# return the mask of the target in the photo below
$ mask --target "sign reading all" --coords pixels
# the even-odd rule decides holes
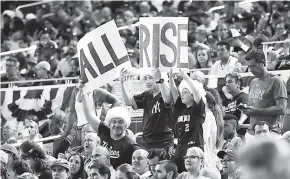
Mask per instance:
[[[130,61],[127,52],[126,48],[121,38],[118,29],[113,19],[107,23],[99,27],[88,33],[79,41],[77,46],[79,58],[80,63],[81,79],[85,84],[83,91],[86,93],[90,92],[95,89],[118,78],[120,69],[126,66],[130,65]]]

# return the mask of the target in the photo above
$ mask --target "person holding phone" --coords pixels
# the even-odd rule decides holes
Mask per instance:
[[[251,82],[249,86],[249,99],[246,108],[240,110],[249,117],[250,115],[250,127],[248,131],[248,136],[254,134],[253,128],[256,123],[260,121],[265,121],[269,123],[270,128],[272,135],[276,136],[281,134],[281,126],[280,121],[281,115],[286,115],[287,99],[287,92],[285,83],[278,76],[271,74],[267,71],[266,65],[266,61],[265,56],[262,50],[256,49],[258,50],[253,50],[248,53],[245,58],[247,62],[247,65],[252,73],[256,77]]]

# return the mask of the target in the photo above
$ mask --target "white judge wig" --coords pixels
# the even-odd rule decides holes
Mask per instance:
[[[204,88],[203,89],[203,84],[196,80],[189,79],[193,82],[193,83],[195,87],[196,88],[197,88],[200,93],[201,91],[201,95],[204,102],[206,102],[206,97],[205,99],[206,93],[206,92]],[[189,93],[193,95],[193,91],[192,90],[188,84],[185,80],[182,80],[179,86],[179,91],[181,94],[183,89],[188,89],[188,91],[191,92]]]
[[[114,107],[110,109],[109,109],[105,118],[104,123],[105,125],[109,127],[110,125],[111,120],[114,118],[121,118],[125,121],[127,128],[130,126],[131,122],[131,118],[129,114],[129,113],[126,108],[122,107]]]

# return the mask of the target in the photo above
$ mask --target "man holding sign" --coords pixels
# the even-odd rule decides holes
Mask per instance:
[[[111,104],[111,107],[119,106],[120,102],[116,96],[103,89],[99,88],[107,83],[112,81],[119,77],[117,71],[121,68],[130,64],[129,58],[127,54],[127,51],[122,40],[120,36],[116,25],[113,20],[92,31],[85,35],[78,43],[78,47],[79,57],[81,69],[81,79],[85,84],[84,91],[87,95],[89,92],[93,92],[89,94],[91,100],[90,102],[96,110],[96,106],[105,103]],[[79,89],[76,87],[71,98],[70,107],[69,113],[67,118],[68,124],[63,136],[67,136],[71,130],[74,122],[77,117],[77,126],[81,127],[82,126],[87,123],[82,109],[81,98],[78,94],[79,94]],[[100,113],[96,115],[100,117]]]

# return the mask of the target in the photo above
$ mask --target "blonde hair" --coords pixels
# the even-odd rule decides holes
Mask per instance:
[[[191,147],[186,150],[188,151],[186,152],[191,153],[196,156],[200,158],[200,159],[204,159],[204,153],[202,149],[198,147]]]

